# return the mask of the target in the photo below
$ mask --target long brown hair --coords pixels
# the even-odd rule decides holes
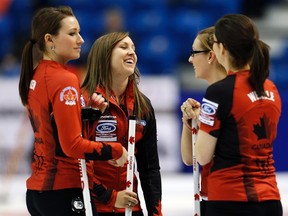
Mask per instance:
[[[224,46],[229,52],[231,56],[231,62],[234,67],[239,69],[248,63],[250,66],[250,74],[249,81],[253,89],[254,89],[258,96],[266,96],[264,88],[264,81],[268,78],[269,74],[270,58],[269,50],[269,46],[259,39],[259,34],[255,24],[250,18],[244,15],[240,14],[229,14],[222,17],[216,22],[215,27],[215,35],[218,41],[224,45]]]
[[[28,98],[29,86],[31,81],[34,74],[34,67],[36,58],[40,59],[46,50],[44,38],[45,34],[57,35],[61,26],[61,21],[68,16],[74,16],[72,9],[68,6],[62,6],[58,7],[49,7],[41,8],[34,16],[32,22],[32,31],[31,40],[26,43],[22,53],[21,70],[19,84],[19,92],[22,104],[25,106],[27,104]],[[36,52],[34,51],[39,51],[37,55],[41,56],[35,56]]]
[[[111,59],[112,51],[117,44],[126,37],[129,36],[129,32],[113,32],[102,36],[95,41],[90,50],[87,61],[87,73],[82,85],[83,90],[88,92],[89,96],[93,94],[98,86],[102,86],[106,92],[106,99],[108,102],[111,95],[112,78],[111,63]],[[130,75],[129,80],[133,82],[133,86],[135,99],[135,114],[138,120],[145,116],[149,119],[152,115],[151,109],[149,108],[149,104],[146,97],[142,94],[138,87],[140,80],[140,72],[136,66],[134,73]]]

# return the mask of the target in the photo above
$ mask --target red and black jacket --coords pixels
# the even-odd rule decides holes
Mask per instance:
[[[161,204],[161,198],[162,194],[161,187],[161,180],[160,169],[157,146],[157,132],[155,114],[152,106],[148,98],[144,96],[149,103],[153,116],[152,118],[148,120],[144,117],[143,119],[137,119],[136,128],[135,156],[141,185],[144,195],[145,202],[148,213],[149,216],[162,215]],[[90,127],[90,139],[98,141],[104,140],[109,141],[120,142],[127,150],[128,136],[128,122],[129,116],[133,115],[134,107],[134,99],[132,83],[129,83],[125,93],[125,95],[120,105],[111,96],[109,100],[109,106],[102,115],[100,119],[94,123],[92,127]],[[117,191],[121,191],[126,189],[126,182],[127,164],[123,167],[116,167],[112,166],[105,161],[94,161],[94,187],[93,192],[95,196],[94,200],[96,204],[98,212],[125,212],[125,208],[114,208],[117,194]],[[136,175],[134,175],[133,191],[137,193],[138,181]],[[105,90],[98,87],[96,92],[100,93],[105,97]],[[137,211],[141,210],[140,203],[138,205],[134,206],[133,211]]]
[[[226,78],[209,86],[202,102],[199,118],[201,122],[200,129],[217,138],[216,148],[211,171],[208,177],[208,200],[250,201],[259,202],[269,200],[280,200],[280,195],[277,186],[273,156],[273,143],[276,137],[277,131],[277,127],[281,113],[281,99],[277,89],[273,82],[267,79],[264,84],[264,88],[267,96],[258,97],[249,82],[250,71],[240,71],[236,73],[229,72]]]
[[[66,66],[53,61],[42,60],[37,67],[30,85],[27,108],[29,116],[34,133],[34,139],[33,158],[31,167],[32,173],[27,182],[27,188],[31,190],[45,191],[48,190],[57,190],[67,188],[81,188],[80,178],[79,163],[78,158],[84,158],[88,157],[94,160],[105,160],[113,158],[119,158],[122,154],[122,146],[113,142],[113,149],[109,143],[91,141],[82,137],[81,113],[79,80],[75,74],[70,71]],[[92,166],[88,164],[87,169],[88,174],[93,174]]]

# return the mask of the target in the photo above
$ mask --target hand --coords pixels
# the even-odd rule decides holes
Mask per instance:
[[[199,111],[200,113],[200,108],[201,104],[197,101],[191,98],[189,98],[181,105],[182,117],[183,115],[182,120],[184,125],[191,129],[191,120],[193,119],[197,119],[198,121]]]
[[[115,205],[116,208],[131,208],[138,204],[137,195],[135,192],[130,192],[126,190],[122,190],[124,191],[118,191],[117,194]]]
[[[95,108],[101,110],[102,114],[104,112],[108,105],[108,104],[105,100],[105,99],[101,94],[93,93],[91,97],[90,96],[89,106],[92,106],[90,107]]]
[[[108,163],[111,165],[118,167],[123,167],[126,162],[127,164],[128,158],[128,154],[127,150],[123,147],[122,146],[123,150],[122,155],[119,159],[115,160],[111,159],[113,160],[108,160]]]

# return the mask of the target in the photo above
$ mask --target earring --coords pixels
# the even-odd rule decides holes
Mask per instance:
[[[54,45],[50,47],[53,52],[55,50],[55,46]]]
[[[209,62],[208,60],[208,64],[211,64],[210,60]]]

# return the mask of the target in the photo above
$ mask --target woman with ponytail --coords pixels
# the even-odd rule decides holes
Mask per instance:
[[[213,162],[208,179],[208,201],[206,205],[206,216],[282,216],[282,208],[279,191],[277,186],[273,155],[273,143],[276,137],[278,123],[281,113],[281,99],[277,89],[273,82],[268,79],[269,73],[269,46],[261,41],[256,27],[252,20],[245,15],[237,14],[230,14],[222,17],[215,23],[215,33],[212,39],[213,43],[213,50],[219,63],[223,65],[227,72],[226,78],[209,86],[202,101],[201,107],[194,100],[194,117],[200,110],[199,119],[200,125],[195,148],[197,160],[201,165],[208,164],[213,157]]]
[[[27,188],[26,197],[26,204],[30,215],[37,216],[55,215],[60,216],[85,216],[85,208],[89,207],[83,205],[82,186],[80,178],[85,173],[80,172],[78,159],[87,159],[87,171],[90,182],[90,188],[92,189],[93,166],[88,160],[109,160],[113,159],[115,166],[123,166],[127,160],[127,152],[121,143],[113,142],[113,146],[108,142],[95,142],[82,138],[81,106],[85,106],[81,97],[80,85],[77,77],[68,66],[68,62],[80,58],[81,45],[85,42],[80,34],[80,26],[70,7],[65,6],[47,7],[39,9],[35,14],[32,21],[32,39],[26,43],[22,54],[21,71],[19,86],[19,92],[21,100],[27,111],[34,133],[33,157],[31,167],[32,172],[26,183]],[[92,94],[90,100],[92,106],[104,110],[107,105],[100,95]],[[97,215],[96,209],[93,207],[93,215]]]

